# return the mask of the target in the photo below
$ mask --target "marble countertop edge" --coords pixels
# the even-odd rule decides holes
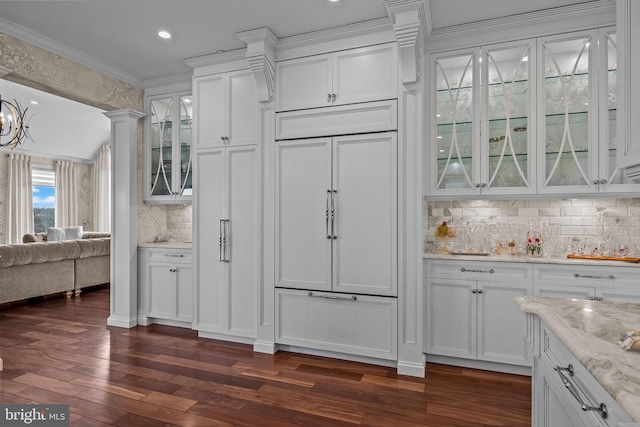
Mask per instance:
[[[192,242],[139,242],[137,245],[138,248],[152,248],[173,249],[192,249]]]
[[[516,297],[515,302],[523,312],[539,316],[593,376],[622,407],[636,423],[640,424],[640,352],[626,351],[617,344],[617,340],[628,330],[640,327],[640,305],[629,303],[619,303],[585,300],[566,300],[553,298],[529,297]],[[629,316],[629,322],[620,323],[621,316]],[[584,324],[575,318],[584,312]],[[629,307],[635,308],[633,313],[628,312]],[[616,325],[612,331],[611,325]]]
[[[579,265],[613,266],[618,267],[640,267],[640,263],[627,262],[623,261],[594,260],[584,259],[571,259],[564,257],[534,257],[490,254],[488,255],[462,255],[423,253],[423,259],[467,261],[502,262],[523,263],[546,264]]]

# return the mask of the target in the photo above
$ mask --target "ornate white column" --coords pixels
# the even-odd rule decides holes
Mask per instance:
[[[385,0],[385,5],[388,14],[393,23],[393,28],[395,33],[398,46],[400,70],[401,81],[405,84],[414,83],[420,80],[423,44],[423,39],[427,33],[425,13],[425,6],[423,0]]]
[[[426,35],[425,0],[385,0],[385,5],[393,26],[398,46],[400,73],[400,86],[398,92],[398,155],[401,186],[399,193],[399,227],[401,237],[399,247],[400,258],[399,269],[398,307],[399,314],[398,329],[398,353],[397,370],[398,374],[425,377],[424,334],[424,304],[422,270],[422,225],[423,193],[422,189],[423,125],[425,118],[424,82],[422,77],[423,39]]]
[[[112,163],[112,194],[111,245],[110,256],[111,260],[110,315],[107,321],[107,325],[128,328],[137,326],[137,188],[137,122],[144,114],[131,110],[119,110],[104,113],[111,121],[111,135],[110,140]]]
[[[275,52],[278,41],[277,37],[268,27],[263,28],[237,33],[236,36],[247,45],[245,56],[250,65],[257,83],[258,93],[258,101],[265,103],[272,102],[275,90]]]

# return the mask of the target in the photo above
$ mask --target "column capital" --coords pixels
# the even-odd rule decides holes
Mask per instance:
[[[422,56],[423,56],[423,40],[426,36],[427,32],[425,4],[424,0],[385,0],[384,2],[388,14],[393,24],[393,28],[395,33],[399,51],[401,81],[405,84],[415,83],[420,80]]]
[[[273,101],[275,90],[275,54],[278,41],[278,37],[267,27],[257,29],[238,33],[235,35],[248,46],[245,55],[249,63],[257,83],[258,95],[258,101],[265,103]]]

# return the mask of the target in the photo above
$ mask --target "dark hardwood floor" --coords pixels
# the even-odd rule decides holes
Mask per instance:
[[[0,372],[0,403],[70,404],[71,426],[309,426],[497,426],[531,426],[531,380],[525,377],[428,363],[426,379],[398,376],[391,368],[283,352],[272,355],[254,353],[250,346],[197,338],[195,331],[157,325],[127,329],[106,327],[109,310],[109,289],[83,293],[80,298],[68,299],[59,298],[33,303],[0,307],[0,356],[4,361],[4,371]]]

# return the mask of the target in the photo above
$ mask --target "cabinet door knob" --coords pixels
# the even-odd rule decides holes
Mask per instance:
[[[481,186],[482,188],[486,188],[487,186],[487,184],[486,183],[482,183]]]
[[[606,184],[607,182],[607,180],[605,179],[603,179],[598,182],[601,184]]]
[[[335,102],[337,98],[336,94],[334,94],[336,93],[332,94],[332,101]]]
[[[332,96],[332,94],[327,94],[327,102],[331,102]]]
[[[178,270],[175,268],[170,268],[169,271],[171,272],[175,272]]]
[[[480,186],[480,183],[476,183],[475,186],[476,188],[480,188],[481,184]]]

